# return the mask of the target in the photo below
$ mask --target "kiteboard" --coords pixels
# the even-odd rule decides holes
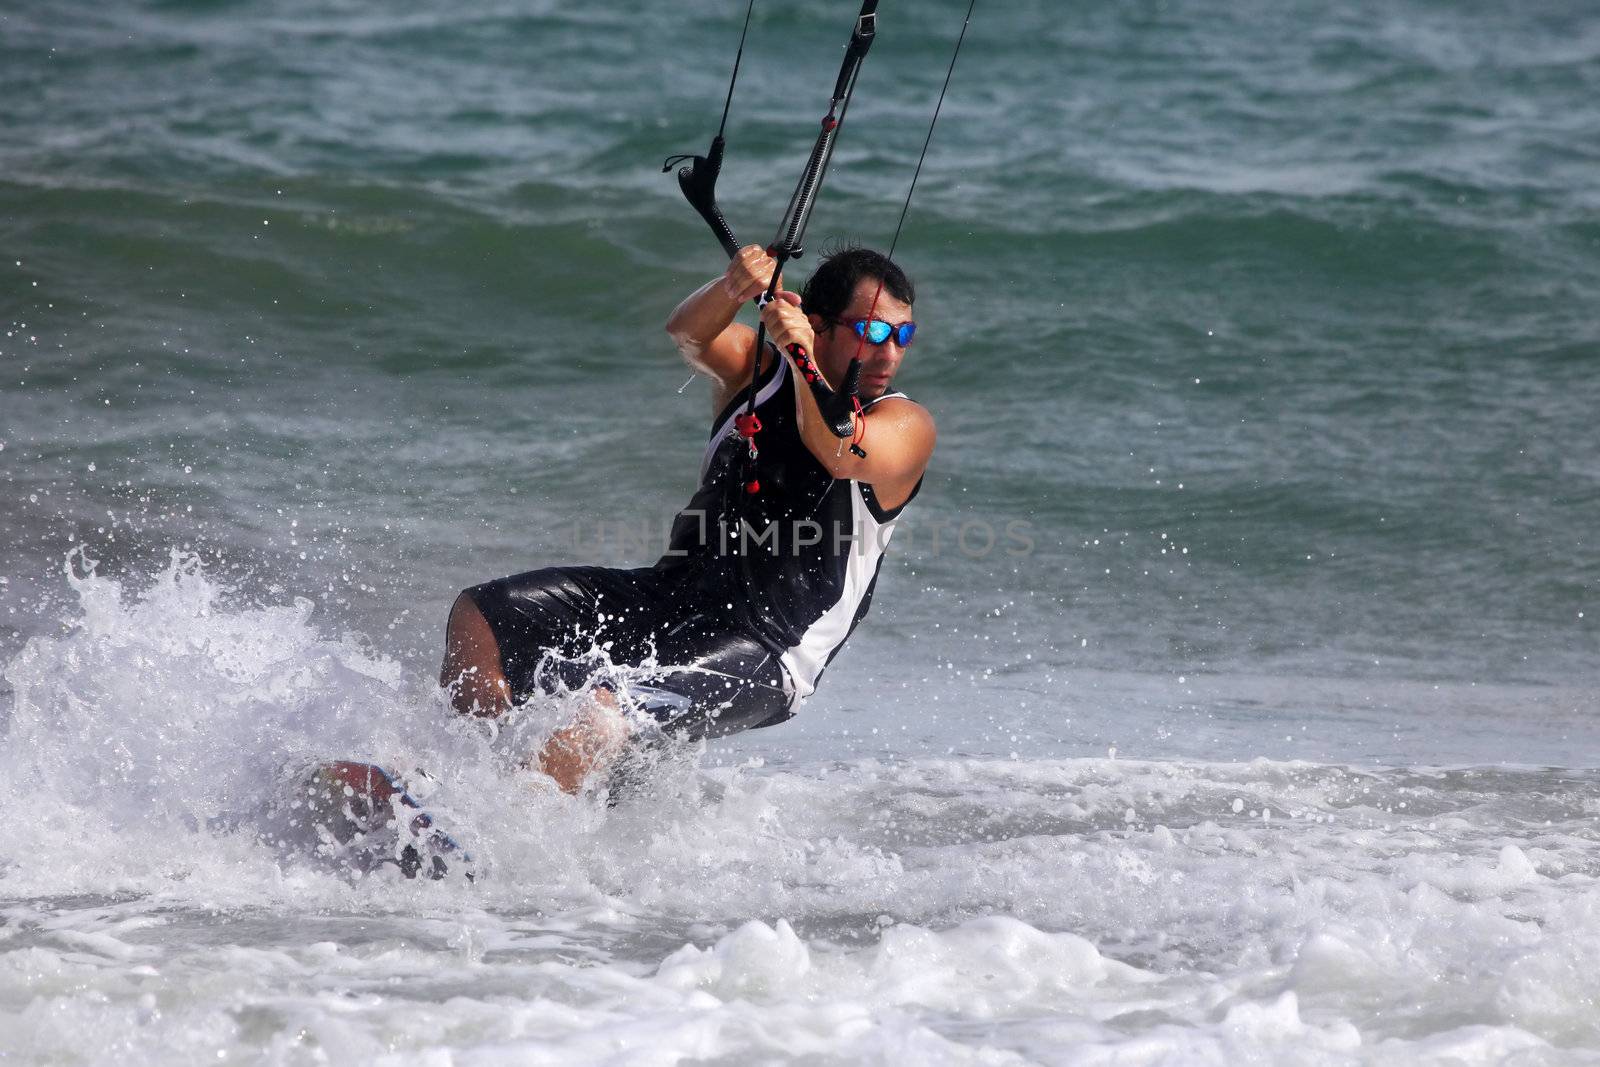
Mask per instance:
[[[313,765],[297,778],[292,805],[301,828],[312,833],[315,850],[323,857],[367,873],[393,864],[408,880],[422,876],[436,881],[454,875],[474,879],[473,858],[413,795],[405,780],[379,765],[353,761],[330,761]],[[427,780],[419,770],[416,777]]]

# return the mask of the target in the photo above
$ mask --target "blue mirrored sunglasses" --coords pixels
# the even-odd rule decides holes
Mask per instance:
[[[912,321],[896,324],[876,319],[851,321],[839,320],[839,324],[848,325],[853,329],[857,336],[874,345],[882,345],[892,337],[899,346],[903,348],[912,344],[917,325]]]

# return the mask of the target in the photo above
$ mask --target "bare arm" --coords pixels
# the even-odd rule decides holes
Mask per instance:
[[[742,305],[764,291],[777,263],[758,245],[743,247],[722,276],[711,280],[682,301],[668,318],[666,329],[684,360],[697,372],[711,378],[717,387],[712,406],[719,409],[728,397],[748,380],[753,362],[754,330],[733,321]]]

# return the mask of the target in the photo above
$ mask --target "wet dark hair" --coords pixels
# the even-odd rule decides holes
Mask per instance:
[[[803,310],[832,323],[842,315],[862,279],[882,280],[884,292],[907,305],[914,304],[915,294],[913,283],[900,267],[880,252],[859,246],[846,246],[827,255],[819,264],[801,291]]]

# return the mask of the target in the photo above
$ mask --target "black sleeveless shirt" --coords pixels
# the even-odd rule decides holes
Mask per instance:
[[[755,637],[781,659],[795,700],[809,695],[829,662],[867,612],[886,544],[907,501],[894,509],[881,508],[869,483],[834,479],[809,451],[799,433],[796,414],[795,377],[788,359],[769,348],[769,366],[758,385],[755,410],[761,422],[756,463],[745,463],[746,443],[734,429],[734,417],[742,413],[745,396],[741,393],[715,418],[696,493],[674,520],[667,552],[654,567],[687,586],[701,603],[736,628]],[[759,491],[749,495],[743,486],[749,476],[759,480]],[[904,393],[888,392],[862,407]]]

